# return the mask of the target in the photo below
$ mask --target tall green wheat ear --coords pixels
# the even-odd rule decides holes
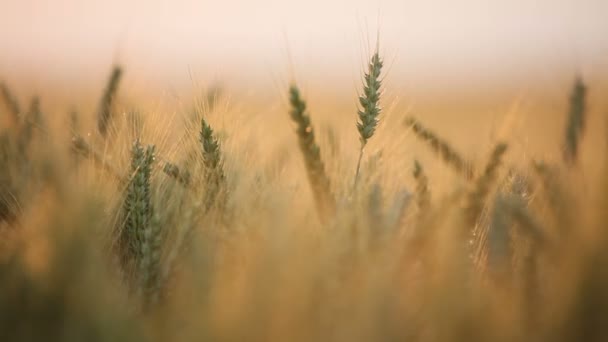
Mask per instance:
[[[16,123],[18,122],[21,111],[18,100],[17,99],[6,84],[0,82],[0,94],[5,105],[12,116],[12,120]]]
[[[98,129],[100,134],[105,137],[107,133],[112,114],[112,108],[114,101],[123,72],[121,66],[115,66],[112,71],[112,72],[105,89],[99,106],[97,115],[98,125]]]
[[[325,171],[324,164],[322,160],[319,147],[315,141],[315,136],[305,102],[301,97],[297,86],[292,85],[289,90],[289,99],[291,108],[289,113],[292,119],[297,125],[296,131],[300,148],[305,162],[308,177],[313,193],[318,213],[322,221],[325,221],[334,214],[336,204],[330,189],[330,181]]]
[[[221,200],[219,197],[225,189],[224,185],[225,179],[220,145],[218,140],[215,136],[214,132],[210,125],[202,117],[201,122],[200,141],[202,149],[202,154],[207,187],[206,202],[208,208],[215,204],[220,205],[223,203],[216,203],[216,201]]]
[[[360,166],[364,149],[369,139],[374,135],[378,122],[378,117],[381,111],[379,104],[381,89],[381,81],[380,77],[383,63],[377,51],[372,57],[368,66],[368,69],[364,76],[364,83],[363,92],[359,97],[359,103],[361,107],[358,111],[358,116],[357,127],[360,137],[361,145],[355,176],[354,187],[357,184],[360,170]]]
[[[120,237],[120,246],[123,262],[126,267],[135,266],[138,271],[138,279],[147,284],[148,277],[145,270],[160,251],[155,241],[158,237],[159,230],[152,225],[153,211],[151,200],[150,180],[152,167],[154,160],[154,146],[149,146],[144,149],[139,140],[135,140],[131,153],[131,177],[126,192],[123,210],[124,222]]]
[[[464,159],[450,144],[428,129],[423,126],[413,117],[408,117],[405,121],[405,125],[412,129],[416,136],[423,141],[429,144],[432,149],[438,154],[439,154],[446,164],[450,166],[468,180],[473,179],[473,171],[471,167],[472,164]]]
[[[575,163],[577,158],[580,141],[585,127],[586,115],[586,87],[581,78],[577,78],[573,87],[570,98],[570,104],[565,132],[564,148],[563,153],[563,157],[566,164],[571,165]]]

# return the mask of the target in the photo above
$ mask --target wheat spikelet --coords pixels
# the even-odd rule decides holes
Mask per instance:
[[[415,118],[409,117],[405,120],[406,126],[410,127],[417,137],[428,143],[435,152],[441,156],[444,161],[462,175],[468,180],[473,179],[473,171],[471,167],[471,163],[465,160],[455,149],[450,146],[450,144],[440,138],[433,132],[423,127]]]
[[[121,79],[122,73],[122,68],[119,66],[115,66],[113,69],[105,90],[102,97],[97,114],[97,119],[98,129],[100,134],[105,137],[108,129],[112,114],[112,106],[118,89],[119,83]]]
[[[322,160],[319,147],[315,141],[314,129],[311,125],[310,118],[306,110],[306,104],[300,96],[300,92],[296,86],[292,85],[289,90],[289,99],[291,107],[290,116],[297,126],[296,130],[299,144],[306,167],[308,178],[314,195],[318,213],[322,221],[324,221],[334,214],[335,208],[335,201],[331,193],[330,186],[330,181],[325,172],[324,164]]]
[[[565,163],[571,165],[576,162],[581,138],[585,127],[586,105],[585,101],[586,93],[586,87],[581,78],[578,78],[574,84],[570,98],[570,106],[568,114],[563,151],[563,156]]]
[[[359,103],[361,107],[358,111],[358,115],[357,128],[360,136],[361,146],[355,175],[354,186],[356,187],[359,175],[361,162],[364,149],[369,139],[374,135],[378,122],[378,117],[381,111],[379,104],[381,89],[381,81],[380,76],[383,63],[377,51],[372,57],[368,66],[368,70],[364,76],[364,81],[363,94],[359,96]]]

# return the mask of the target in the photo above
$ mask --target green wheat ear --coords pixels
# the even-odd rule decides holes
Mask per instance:
[[[291,109],[289,113],[292,119],[297,125],[296,131],[301,152],[303,156],[309,181],[313,192],[318,213],[322,221],[327,220],[335,211],[335,201],[330,189],[330,181],[325,171],[324,164],[322,160],[319,147],[315,141],[315,136],[305,102],[301,97],[297,86],[292,85],[289,90],[289,98]]]
[[[468,180],[472,179],[474,175],[472,167],[471,168],[472,163],[468,161],[446,141],[442,139],[432,131],[424,127],[419,121],[412,117],[405,118],[405,125],[408,126],[419,139],[427,143],[443,160],[446,164],[450,166],[456,171],[462,175]]]
[[[378,122],[378,117],[381,111],[379,105],[379,101],[381,90],[381,83],[380,76],[383,64],[377,51],[372,57],[368,67],[368,71],[365,73],[363,93],[359,98],[359,102],[361,107],[358,111],[359,120],[357,123],[357,128],[359,132],[361,144],[365,146],[369,139],[374,135]]]
[[[356,186],[359,177],[360,167],[364,149],[369,139],[374,135],[378,122],[378,117],[381,111],[379,104],[381,89],[381,81],[380,77],[383,63],[377,51],[372,57],[368,66],[368,70],[364,76],[364,82],[363,93],[359,97],[359,103],[361,107],[358,111],[358,116],[357,127],[360,137],[361,144],[355,177],[354,186]]]
[[[215,136],[214,132],[210,125],[202,117],[201,122],[200,141],[202,149],[202,155],[205,173],[205,181],[207,185],[206,202],[208,208],[216,204],[221,207],[222,203],[215,203],[220,199],[219,197],[225,189],[224,188],[225,177],[224,172],[220,145],[218,140]]]
[[[152,144],[145,148],[141,145],[140,141],[136,139],[131,152],[131,178],[127,188],[123,207],[124,223],[120,238],[121,251],[124,267],[135,267],[141,290],[148,295],[155,282],[154,277],[158,274],[157,270],[160,258],[160,226],[153,222],[154,213],[151,201],[151,191],[150,180],[155,148]]]
[[[565,135],[563,157],[565,162],[570,165],[574,164],[576,161],[578,153],[580,141],[582,137],[585,126],[586,117],[586,105],[585,101],[587,89],[581,78],[577,78],[573,87],[570,99],[570,104]]]
[[[112,114],[112,108],[114,101],[122,75],[122,68],[119,66],[115,66],[112,71],[112,72],[105,89],[100,103],[97,115],[98,125],[98,129],[100,134],[105,137],[108,129]]]

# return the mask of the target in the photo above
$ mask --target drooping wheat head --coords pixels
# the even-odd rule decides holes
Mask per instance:
[[[470,162],[465,160],[450,144],[428,129],[423,126],[413,117],[408,117],[405,121],[406,126],[412,129],[416,136],[430,145],[431,148],[438,154],[439,154],[446,164],[450,166],[468,180],[472,179],[474,175]]]
[[[335,212],[335,200],[331,194],[330,181],[325,171],[324,164],[321,157],[320,149],[315,140],[315,136],[305,102],[301,97],[298,88],[293,84],[289,90],[289,99],[291,108],[289,113],[292,119],[297,124],[296,130],[298,141],[304,160],[308,177],[312,190],[318,212],[322,221],[326,220]]]

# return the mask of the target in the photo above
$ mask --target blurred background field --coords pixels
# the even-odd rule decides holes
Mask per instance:
[[[0,341],[62,340],[143,341],[604,341],[608,335],[603,319],[608,316],[608,234],[606,230],[608,95],[608,2],[599,0],[479,1],[237,1],[151,0],[147,1],[5,0],[0,6],[0,330]],[[357,123],[374,133],[365,139]]]

